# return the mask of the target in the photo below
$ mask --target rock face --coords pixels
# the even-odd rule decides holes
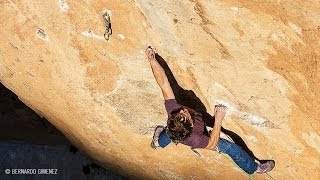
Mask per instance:
[[[320,177],[320,95],[318,90],[320,86],[320,40],[320,25],[319,1],[303,0],[283,2],[274,0],[266,1],[205,1],[199,0],[181,1],[101,1],[80,1],[52,0],[44,2],[37,0],[13,1],[5,0],[0,2],[1,12],[0,21],[2,25],[0,36],[0,79],[3,84],[17,94],[20,99],[39,114],[45,117],[77,146],[99,161],[103,166],[111,168],[126,176],[159,179],[216,179],[227,178],[245,179],[248,175],[243,172],[227,156],[206,150],[200,150],[201,158],[182,145],[170,145],[164,149],[152,150],[149,145],[154,127],[159,124],[165,124],[166,118],[161,91],[155,81],[144,52],[147,45],[155,45],[159,54],[167,63],[180,86],[185,89],[192,90],[212,115],[215,103],[223,103],[230,109],[222,125],[242,137],[255,156],[261,159],[274,159],[277,167],[269,174],[276,179],[316,179]],[[106,11],[110,13],[113,33],[109,41],[104,41],[105,23],[101,15]],[[267,179],[266,175],[256,174],[257,179]]]

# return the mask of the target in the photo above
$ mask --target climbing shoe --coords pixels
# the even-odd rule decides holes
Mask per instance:
[[[271,160],[270,160],[266,162],[258,165],[258,167],[256,171],[258,173],[266,173],[271,171],[275,166],[275,161]]]
[[[160,125],[155,128],[153,138],[150,145],[152,147],[150,148],[157,149],[155,148],[160,147],[158,141],[159,137],[161,133],[164,129],[164,126],[160,126]]]

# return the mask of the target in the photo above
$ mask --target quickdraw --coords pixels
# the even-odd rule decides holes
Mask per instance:
[[[109,12],[107,12],[103,14],[103,17],[106,23],[106,31],[104,35],[104,37],[106,40],[107,41],[109,40],[110,36],[112,33],[111,25],[110,16],[108,13]]]

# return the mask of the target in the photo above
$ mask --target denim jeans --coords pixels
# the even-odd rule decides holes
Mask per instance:
[[[159,146],[163,148],[167,146],[167,145],[171,143],[171,140],[169,136],[166,132],[166,130],[164,130],[160,133],[158,141]]]
[[[220,137],[217,146],[217,150],[224,153],[229,155],[238,166],[247,173],[250,174],[254,173],[257,168],[258,164],[254,161],[255,160],[246,153],[243,149],[234,143],[228,140],[221,138]],[[166,132],[165,130],[161,132],[161,133],[158,140],[159,145],[163,148],[168,145],[171,141],[169,136]]]

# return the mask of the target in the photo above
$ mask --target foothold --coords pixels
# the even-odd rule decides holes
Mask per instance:
[[[105,19],[106,27],[106,31],[104,35],[105,40],[106,40],[108,41],[110,37],[111,33],[112,35],[111,21],[110,16],[108,12],[105,12],[103,15],[104,21]]]
[[[238,7],[232,7],[230,8],[234,14],[238,14],[240,12],[240,8]]]
[[[258,142],[258,140],[255,136],[251,135],[247,135],[249,136],[246,136],[246,140],[247,139],[252,142]]]
[[[69,8],[68,4],[67,4],[66,0],[59,0],[59,7],[62,12],[67,12]]]
[[[40,28],[38,28],[37,31],[37,33],[36,33],[38,37],[44,40],[48,40],[48,37],[44,30]]]
[[[122,34],[118,34],[118,37],[122,40],[126,39],[124,38],[126,37]]]
[[[296,34],[301,35],[302,35],[302,28],[298,26],[290,21],[288,23],[289,26]]]
[[[96,34],[91,30],[90,29],[81,33],[82,35],[88,37],[89,38],[93,38],[101,40],[105,39],[104,38],[103,36],[100,36]]]

